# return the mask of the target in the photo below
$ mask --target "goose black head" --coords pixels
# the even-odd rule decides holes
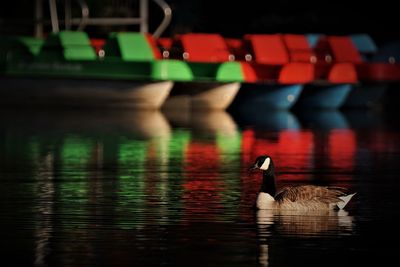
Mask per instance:
[[[250,168],[249,170],[254,170],[258,169],[272,173],[274,170],[274,165],[272,160],[270,156],[266,155],[258,156],[254,164]]]

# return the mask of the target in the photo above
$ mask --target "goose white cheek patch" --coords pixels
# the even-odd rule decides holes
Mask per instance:
[[[267,170],[269,168],[270,162],[270,158],[266,158],[264,162],[260,168],[262,170]]]

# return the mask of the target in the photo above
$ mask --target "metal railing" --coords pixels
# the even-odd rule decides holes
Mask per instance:
[[[65,29],[70,30],[73,25],[77,25],[77,30],[82,31],[88,25],[105,25],[109,26],[114,25],[140,25],[140,32],[146,33],[149,31],[148,20],[148,0],[139,0],[139,17],[102,17],[94,18],[90,17],[90,12],[87,3],[83,0],[76,0],[80,7],[81,11],[81,17],[77,18],[72,18],[71,5],[71,0],[64,0],[65,8],[65,17],[64,21]],[[153,0],[163,11],[164,17],[158,28],[154,31],[153,35],[155,38],[160,37],[171,22],[172,14],[172,10],[168,4],[163,0]],[[42,0],[36,0],[35,11],[35,36],[40,37],[43,33],[43,19]],[[60,30],[59,24],[61,20],[58,19],[57,5],[56,0],[48,0],[50,13],[50,19],[52,28],[52,32],[59,32]]]

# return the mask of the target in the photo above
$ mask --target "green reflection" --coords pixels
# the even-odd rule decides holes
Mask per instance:
[[[229,134],[218,133],[216,137],[216,141],[220,152],[220,160],[221,164],[220,171],[221,177],[224,183],[224,190],[220,193],[221,201],[225,208],[227,208],[231,211],[225,215],[232,214],[234,217],[237,213],[236,211],[238,207],[237,203],[240,197],[240,178],[241,170],[240,172],[241,160],[241,145],[242,135],[238,130]]]
[[[61,153],[62,162],[63,166],[70,166],[83,167],[89,162],[90,158],[90,154],[92,150],[94,141],[88,139],[71,136],[72,137],[67,137],[64,141],[62,148]]]
[[[168,149],[169,153],[169,158],[170,162],[169,167],[169,172],[175,172],[180,173],[184,172],[182,167],[184,163],[185,155],[187,148],[191,138],[191,135],[189,130],[181,129],[177,129],[175,130],[174,130],[172,135],[169,141]]]
[[[118,205],[117,210],[118,216],[117,223],[119,227],[124,229],[141,228],[149,224],[154,223],[161,225],[169,223],[172,220],[179,220],[178,214],[172,210],[179,209],[182,192],[182,165],[184,161],[185,151],[190,139],[190,133],[185,130],[178,130],[167,136],[154,138],[149,140],[132,140],[125,138],[120,139],[118,151],[118,185],[117,189]],[[149,217],[149,210],[151,210],[153,215]],[[173,209],[169,209],[172,205]]]
[[[191,138],[191,134],[189,130],[185,129],[175,129],[170,137],[168,144],[168,161],[166,173],[168,175],[168,179],[167,179],[169,183],[166,189],[167,193],[168,202],[173,204],[173,209],[168,213],[169,219],[175,222],[180,222],[182,214],[179,212],[182,208],[182,197],[184,192],[183,188],[184,174],[185,154]]]
[[[120,139],[118,154],[118,186],[117,190],[118,204],[116,208],[118,213],[117,224],[121,229],[131,229],[134,225],[139,226],[144,224],[142,216],[145,208],[145,166],[147,155],[147,141],[131,140],[124,138]]]
[[[65,138],[60,151],[61,164],[58,170],[60,173],[63,180],[59,185],[60,205],[61,213],[65,216],[61,223],[67,228],[84,227],[88,224],[85,218],[89,216],[87,208],[88,200],[88,179],[87,179],[89,164],[95,155],[97,155],[94,151],[95,143],[92,139],[75,136],[69,136]]]
[[[240,157],[240,153],[242,136],[240,132],[237,131],[233,133],[228,135],[219,133],[217,134],[216,139],[219,148],[221,152],[224,157],[224,162],[229,161],[227,162],[228,164],[231,160],[235,161]]]

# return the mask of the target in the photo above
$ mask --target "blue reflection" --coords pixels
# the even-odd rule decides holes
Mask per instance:
[[[317,110],[319,111],[311,110],[305,110],[301,112],[297,112],[296,114],[299,119],[304,127],[314,129],[328,130],[337,129],[345,129],[349,128],[349,124],[342,112],[335,110]]]
[[[287,110],[272,110],[264,105],[262,104],[252,104],[254,105],[244,106],[238,107],[231,111],[232,115],[240,127],[246,127],[250,126],[258,129],[276,131],[291,129],[297,130],[301,128],[301,126],[297,118],[291,111]]]

